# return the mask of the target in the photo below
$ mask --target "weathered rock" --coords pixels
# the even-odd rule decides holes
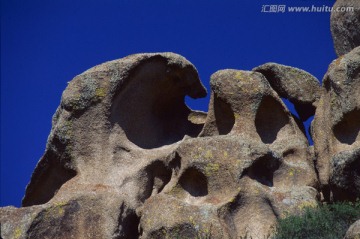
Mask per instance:
[[[231,70],[225,70],[216,72],[211,78],[212,94],[207,118],[200,138],[189,139],[181,143],[175,151],[174,159],[177,158],[179,168],[161,193],[144,202],[140,224],[144,238],[165,238],[169,234],[173,239],[182,234],[186,238],[206,237],[217,238],[238,238],[245,235],[257,238],[272,235],[277,219],[288,213],[300,213],[303,207],[316,205],[317,192],[314,188],[317,181],[308,148],[307,140],[280,99],[260,73]]]
[[[360,239],[360,220],[357,221],[351,225],[346,234],[344,238],[345,239]]]
[[[334,156],[331,160],[331,170],[330,181],[331,189],[337,200],[349,200],[354,201],[358,198],[360,198],[360,146],[357,149],[340,152]]]
[[[337,0],[334,5],[334,10],[331,14],[331,31],[333,39],[335,50],[338,56],[344,55],[360,45],[360,1],[356,0]]]
[[[307,72],[300,69],[275,63],[267,63],[253,69],[253,71],[259,72],[263,74],[269,82],[272,87],[279,95],[279,96],[287,99],[294,104],[295,108],[298,113],[301,120],[303,121],[307,120],[310,116],[314,115],[317,103],[320,97],[321,92],[321,88],[318,80],[313,76]]]
[[[11,206],[7,207],[0,208],[0,223],[1,229],[0,234],[0,238],[5,239],[15,238],[18,239],[26,238],[27,232],[39,212],[46,208],[42,205],[37,206],[17,208]]]
[[[148,197],[161,191],[170,179],[173,169],[164,161],[158,161],[171,153],[185,136],[197,136],[202,129],[203,113],[191,111],[184,103],[184,97],[188,95],[193,98],[203,97],[207,92],[199,80],[195,67],[183,57],[172,53],[160,53],[158,54],[138,54],[97,66],[74,78],[62,95],[61,104],[54,115],[52,128],[44,155],[40,160],[27,187],[23,205],[29,210],[41,207],[29,221],[29,226],[20,233],[16,226],[21,226],[21,221],[16,218],[16,214],[23,211],[12,210],[7,217],[2,217],[2,225],[14,225],[3,235],[17,235],[22,238],[138,238],[139,234],[138,228],[139,218],[136,211]]]
[[[53,118],[53,127],[49,137],[45,154],[38,164],[27,188],[23,202],[24,206],[45,203],[50,200],[63,183],[72,178],[80,182],[110,185],[121,182],[125,174],[120,173],[130,165],[139,164],[146,159],[142,159],[145,149],[157,148],[174,143],[180,140],[186,135],[197,136],[202,127],[201,123],[191,123],[188,119],[192,112],[184,103],[185,94],[194,98],[206,96],[206,90],[199,81],[196,69],[185,59],[178,55],[170,53],[162,54],[143,54],[133,55],[119,60],[108,62],[90,69],[73,79],[63,94],[61,104]],[[109,170],[115,171],[119,170],[118,180],[113,175],[108,174]],[[132,159],[138,160],[135,164]]]
[[[233,70],[217,71],[211,78],[212,95],[208,114],[190,110],[184,103],[185,94],[195,98],[205,96],[206,92],[199,79],[195,68],[183,57],[170,53],[134,55],[97,66],[74,78],[63,94],[61,104],[53,119],[53,125],[45,153],[36,167],[23,200],[24,209],[0,208],[1,236],[5,238],[115,238],[119,239],[146,238],[237,238],[247,235],[255,239],[270,235],[277,220],[289,213],[301,213],[303,208],[317,205],[317,179],[313,165],[313,151],[292,115],[261,73]]]
[[[320,181],[323,186],[324,193],[329,197],[331,190],[335,200],[352,200],[360,195],[360,173],[359,169],[360,161],[359,153],[360,145],[360,46],[349,53],[332,62],[323,80],[323,92],[318,106],[313,124],[313,136],[315,149],[315,153],[317,157],[317,167],[319,174]]]

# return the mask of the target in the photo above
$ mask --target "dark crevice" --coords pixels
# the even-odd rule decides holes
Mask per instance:
[[[273,143],[277,138],[278,133],[282,128],[288,124],[289,118],[280,102],[276,101],[273,97],[268,96],[264,97],[257,112],[255,120],[255,124],[257,132],[264,143],[269,144]]]
[[[220,135],[224,135],[229,134],[232,129],[235,123],[235,117],[230,105],[215,95],[214,96],[214,111],[216,123],[219,134]]]
[[[172,173],[172,170],[168,167],[161,161],[156,161],[151,164],[145,168],[144,174],[141,178],[142,182],[141,181],[140,185],[144,185],[144,187],[142,195],[140,195],[140,201],[144,201],[148,198],[154,194],[160,193],[166,185],[170,181]]]
[[[339,123],[334,126],[333,131],[335,136],[339,142],[350,145],[354,143],[355,141],[360,140],[359,132],[360,132],[360,109],[356,109],[344,115],[342,119]]]
[[[360,197],[360,149],[358,149],[353,151],[343,152],[337,155],[333,160],[335,163],[332,174],[330,178],[330,185],[333,196],[334,201],[356,201],[356,199]]]
[[[140,235],[139,227],[140,221],[140,217],[137,216],[135,210],[126,207],[124,202],[120,207],[120,210],[117,224],[118,226],[114,233],[112,238],[115,239],[138,239]]]
[[[179,182],[180,186],[192,196],[195,197],[199,197],[206,196],[208,193],[208,181],[206,177],[201,171],[196,168],[192,167],[193,168],[188,168],[182,175],[180,178]]]
[[[169,166],[175,173],[179,172],[181,168],[181,159],[180,155],[176,152],[174,158],[170,161]]]
[[[248,168],[244,170],[241,177],[247,176],[252,179],[257,181],[262,184],[270,187],[274,186],[273,180],[274,172],[280,167],[280,163],[279,159],[275,158],[271,155],[266,155],[264,156],[259,158],[255,160],[255,162]]]

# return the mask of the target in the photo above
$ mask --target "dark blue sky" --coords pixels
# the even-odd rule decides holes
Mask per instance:
[[[1,195],[1,206],[10,205],[20,206],[21,199],[34,167],[44,151],[46,142],[51,126],[51,118],[59,104],[62,92],[73,77],[98,64],[134,53],[171,51],[181,54],[193,63],[197,68],[204,84],[208,89],[210,75],[219,69],[232,68],[246,70],[267,62],[276,62],[301,68],[321,79],[331,61],[336,58],[331,37],[329,23],[330,13],[261,13],[262,5],[311,6],[332,6],[335,0],[230,0],[232,1],[174,0],[81,0],[1,0]],[[207,111],[209,97],[198,100],[186,100],[192,108]]]

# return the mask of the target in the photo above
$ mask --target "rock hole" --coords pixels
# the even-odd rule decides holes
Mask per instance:
[[[337,124],[334,126],[333,130],[334,134],[338,141],[344,144],[352,145],[355,141],[360,141],[360,110],[356,109],[344,115],[342,120]]]
[[[242,177],[247,176],[252,179],[264,185],[269,187],[273,187],[273,176],[275,171],[280,168],[280,163],[278,159],[275,158],[270,155],[266,155],[258,159],[248,168],[243,172]]]
[[[142,184],[146,186],[145,187],[143,191],[143,196],[142,194],[140,201],[144,201],[148,198],[153,195],[161,192],[162,190],[170,180],[171,179],[172,171],[170,168],[166,167],[164,163],[160,161],[156,161],[145,168],[145,176],[141,177],[141,180],[147,181]]]
[[[176,151],[175,156],[172,160],[171,160],[169,164],[170,168],[172,168],[176,174],[178,173],[181,168],[181,158],[180,156]]]
[[[140,222],[140,218],[136,215],[135,210],[126,207],[123,203],[120,208],[120,211],[118,219],[118,227],[114,233],[112,238],[117,239],[138,239],[140,235],[139,226]]]
[[[197,77],[192,69],[184,69],[182,70],[169,68],[164,61],[158,60],[153,60],[142,65],[133,72],[125,85],[115,98],[112,106],[110,120],[113,126],[117,124],[122,128],[129,140],[138,146],[145,149],[151,149],[174,143],[180,140],[186,135],[194,137],[199,134],[203,126],[202,124],[194,124],[187,119],[191,111],[184,102],[184,97],[192,92],[197,85],[192,85],[197,81]],[[196,97],[206,96],[199,93]]]
[[[188,168],[182,175],[179,181],[180,186],[192,196],[195,197],[199,197],[206,196],[208,193],[208,181],[205,175],[196,168]]]
[[[299,111],[299,107],[296,107],[292,102],[285,98],[281,98],[283,102],[292,115],[296,123],[299,128],[307,138],[309,143],[309,145],[313,145],[313,141],[311,137],[311,133],[310,128],[312,122],[314,118],[314,115],[308,115],[306,120],[300,118],[298,111]],[[304,107],[306,106],[301,106]]]
[[[235,117],[230,105],[215,95],[214,98],[214,111],[216,123],[219,134],[220,135],[225,135],[229,133],[232,129],[235,123]]]
[[[276,101],[273,97],[268,96],[263,99],[257,112],[255,120],[255,124],[257,132],[261,139],[263,143],[269,144],[273,143],[277,138],[279,132],[284,126],[288,124],[289,118],[280,102]]]

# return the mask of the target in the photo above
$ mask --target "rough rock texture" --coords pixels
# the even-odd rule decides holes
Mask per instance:
[[[64,92],[60,105],[53,118],[53,127],[49,137],[45,153],[36,167],[23,200],[23,208],[8,207],[0,209],[1,238],[127,238],[237,238],[247,235],[258,239],[271,234],[277,219],[291,213],[300,213],[304,207],[317,205],[317,179],[313,163],[313,152],[299,126],[264,76],[260,73],[235,70],[217,71],[211,78],[211,99],[208,113],[190,110],[184,103],[184,97],[188,95],[194,98],[206,96],[206,92],[198,77],[195,67],[183,57],[172,53],[134,55],[97,66],[74,78]]]
[[[331,31],[336,52],[338,56],[344,55],[349,52],[356,47],[360,46],[360,0],[337,0],[334,5],[334,9],[340,8],[353,7],[355,11],[333,11],[331,14]]]
[[[318,106],[313,124],[313,134],[315,153],[317,157],[317,163],[316,163],[320,181],[323,187],[323,192],[325,197],[329,197],[331,192],[335,200],[354,200],[360,196],[360,93],[360,46],[349,53],[332,62],[323,80],[323,92],[320,100]]]
[[[301,120],[304,121],[315,114],[315,110],[321,93],[321,88],[319,82],[315,77],[308,73],[300,69],[275,63],[267,63],[253,69],[253,71],[259,72],[263,74],[269,82],[272,87],[279,95],[279,96],[287,99],[294,104],[295,108],[298,113]]]
[[[184,103],[185,94],[193,98],[206,96],[206,91],[199,80],[197,72],[193,65],[181,56],[171,53],[161,54],[138,54],[97,66],[74,78],[63,93],[61,103],[53,118],[53,125],[48,141],[45,153],[37,165],[23,199],[24,209],[1,209],[1,234],[5,238],[138,238],[139,234],[138,228],[139,220],[137,210],[150,195],[160,192],[171,177],[172,168],[161,159],[173,152],[177,145],[186,135],[196,136],[201,132],[204,114],[191,111]]]
[[[280,99],[260,73],[232,70],[222,70],[212,75],[211,84],[212,92],[208,115],[200,138],[189,139],[181,143],[175,152],[174,159],[177,158],[179,168],[161,193],[145,201],[140,224],[144,238],[175,238],[180,234],[184,238],[227,238],[239,238],[246,235],[255,238],[264,238],[272,233],[277,219],[288,213],[300,213],[303,207],[316,205],[316,176],[308,149],[307,140]]]
[[[360,220],[357,221],[351,225],[346,234],[344,238],[345,239],[360,239]]]

